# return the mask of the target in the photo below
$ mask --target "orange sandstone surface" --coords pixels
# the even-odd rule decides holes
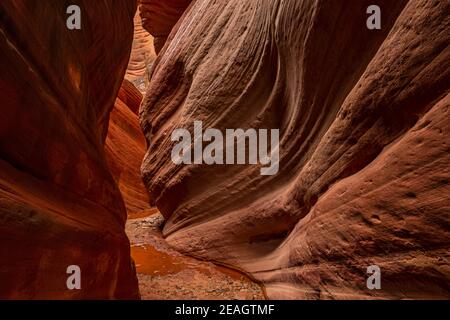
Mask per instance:
[[[144,186],[140,173],[140,165],[144,156],[146,147],[145,139],[140,128],[137,114],[142,96],[136,87],[128,81],[124,80],[114,107],[110,115],[109,127],[105,145],[106,158],[111,172],[118,185],[125,202],[128,215],[133,215],[142,211],[150,208],[147,191]]]
[[[373,1],[343,1],[331,0],[287,1],[195,0],[183,14],[169,1],[164,3],[165,12],[176,12],[180,16],[157,59],[140,113],[141,125],[149,143],[142,171],[152,204],[156,205],[166,219],[163,234],[170,245],[181,252],[235,266],[248,272],[265,285],[269,298],[305,299],[390,298],[450,298],[450,145],[450,37],[449,2],[436,0],[377,0],[383,14],[381,30],[368,30],[366,9]],[[180,128],[191,129],[194,120],[203,120],[203,126],[223,130],[230,128],[280,129],[280,171],[274,176],[260,176],[259,165],[175,165],[171,158],[171,131]],[[371,265],[378,265],[382,273],[382,290],[370,290],[366,287],[367,269]],[[155,6],[149,0],[143,26],[156,36],[161,23],[153,14]]]
[[[138,10],[134,18],[134,35],[130,60],[126,72],[125,78],[134,84],[140,91],[144,93],[148,84],[149,78],[149,72],[156,57],[153,38],[142,26],[142,21]]]
[[[130,246],[125,232],[126,210],[122,197],[105,160],[104,143],[108,128],[109,117],[124,76],[129,58],[133,36],[133,19],[137,5],[129,0],[106,1],[81,0],[76,2],[83,8],[83,29],[71,31],[66,28],[66,1],[46,1],[20,0],[0,2],[0,97],[2,114],[0,123],[0,298],[67,299],[102,299],[111,298],[134,299],[139,297],[138,284],[130,256]],[[79,265],[82,273],[82,290],[67,290],[67,269],[71,265]]]
[[[450,35],[450,2],[435,0],[376,0],[382,11],[382,30],[366,29],[367,8],[373,1],[309,0],[194,0],[78,0],[83,13],[82,30],[67,30],[65,1],[0,1],[0,293],[0,298],[7,299],[234,299],[291,299],[450,298]],[[175,165],[171,158],[173,129],[192,128],[193,120],[203,121],[203,126],[221,130],[241,128],[280,129],[280,164],[278,174],[262,177],[259,165]],[[82,290],[68,290],[66,269],[77,264],[82,271]],[[366,285],[367,267],[374,264],[381,268],[381,290],[369,290]]]

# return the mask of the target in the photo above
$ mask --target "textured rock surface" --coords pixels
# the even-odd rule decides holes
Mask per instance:
[[[138,10],[136,13],[134,20],[134,36],[131,55],[125,78],[130,81],[143,93],[145,93],[149,78],[148,75],[151,66],[156,58],[156,55],[154,47],[153,38],[142,26],[142,21]]]
[[[433,0],[376,1],[382,10],[382,31],[369,31],[366,27],[366,9],[373,1],[340,1],[334,0],[284,1],[196,0],[171,35],[171,41],[159,55],[141,112],[141,125],[151,145],[141,168],[152,199],[167,220],[164,230],[168,242],[177,249],[194,255],[231,264],[250,272],[264,283],[270,298],[449,298],[450,200],[450,135],[449,87],[450,81],[449,18],[450,2]],[[280,128],[280,172],[274,176],[260,176],[258,166],[236,166],[174,165],[170,159],[172,131],[177,128],[192,128],[193,120],[203,120],[203,128]],[[366,288],[367,266],[378,264],[382,272],[382,290],[371,290]]]
[[[146,146],[146,142],[139,125],[137,113],[142,97],[139,91],[128,81],[124,80],[114,107],[110,116],[109,129],[106,141],[105,149],[108,163],[110,170],[118,185],[124,199],[128,214],[132,215],[140,211],[150,208],[147,192],[142,181],[139,168],[145,153]]]
[[[265,298],[262,288],[258,284],[254,283],[245,275],[237,271],[205,261],[195,259],[184,255],[171,248],[162,237],[161,231],[164,220],[159,211],[147,210],[137,219],[132,218],[127,221],[126,230],[131,243],[131,254],[135,262],[137,274],[139,281],[140,292],[142,300],[200,300],[204,299],[211,300],[223,299],[230,300],[261,300]]]
[[[142,22],[144,29],[148,31],[154,38],[154,44],[157,53],[159,53],[166,41],[172,29],[191,2],[193,0],[140,0],[140,14],[142,18]]]
[[[124,231],[126,212],[118,187],[108,170],[103,151],[110,113],[126,69],[132,42],[133,20],[137,4],[127,0],[77,1],[82,10],[82,30],[69,31],[66,26],[68,1],[47,1],[20,0],[0,2],[0,97],[2,114],[0,121],[0,298],[138,298],[136,277],[130,259],[129,242]],[[81,290],[67,290],[68,265],[78,265],[81,269]]]

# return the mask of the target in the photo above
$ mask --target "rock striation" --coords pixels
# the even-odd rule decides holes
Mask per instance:
[[[166,218],[164,233],[170,245],[185,253],[231,265],[249,272],[264,284],[271,299],[450,298],[450,280],[450,145],[450,71],[449,2],[434,0],[377,1],[382,13],[382,30],[366,29],[367,8],[373,1],[339,1],[335,0],[283,1],[198,0],[193,2],[176,25],[155,64],[148,90],[141,108],[140,122],[150,146],[141,168],[152,201]],[[258,165],[175,165],[171,159],[171,133],[178,128],[190,129],[195,120],[203,121],[203,126],[223,130],[230,128],[280,129],[280,171],[275,176],[260,176]],[[369,265],[381,267],[381,290],[369,290],[366,285]],[[155,26],[163,26],[151,5],[144,15],[144,26],[154,35],[159,35]],[[155,3],[143,0],[143,6]]]
[[[125,78],[131,82],[143,93],[145,93],[149,78],[149,72],[153,63],[156,58],[156,55],[154,47],[153,38],[142,26],[142,21],[137,10],[134,20],[134,35],[130,60],[126,72]]]
[[[142,99],[142,95],[134,85],[128,81],[124,80],[114,107],[110,115],[109,129],[105,145],[106,156],[110,170],[118,185],[125,202],[128,215],[132,215],[138,212],[145,210],[150,209],[148,196],[140,175],[140,165],[144,156],[146,148],[146,142],[139,125],[138,117],[137,113]]]
[[[133,36],[133,19],[137,5],[129,0],[107,1],[76,1],[82,11],[82,30],[69,30],[66,26],[67,1],[45,1],[19,0],[0,2],[0,97],[2,114],[0,124],[0,298],[39,299],[109,299],[116,298],[131,299],[139,297],[137,282],[130,256],[129,241],[124,232],[126,212],[123,200],[105,161],[104,143],[108,129],[109,115],[114,105],[129,58]],[[71,264],[81,268],[81,290],[69,290],[66,282],[69,276],[67,269]]]
[[[166,0],[162,1],[158,0],[140,0],[140,15],[142,19],[142,27],[146,30],[154,37],[154,44],[156,53],[159,53],[163,47],[172,29],[175,25],[191,2],[193,0]]]

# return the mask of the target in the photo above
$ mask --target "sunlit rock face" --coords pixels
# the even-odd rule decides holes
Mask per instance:
[[[66,25],[68,1],[48,1],[18,0],[0,2],[0,97],[2,114],[0,121],[0,298],[33,298],[37,299],[58,298],[135,298],[139,296],[137,283],[130,257],[129,243],[124,231],[126,212],[122,197],[105,161],[104,146],[110,114],[125,73],[133,37],[133,19],[137,4],[127,0],[78,0],[82,15],[82,30],[69,30]],[[66,282],[69,276],[66,271],[72,264],[81,268],[81,290],[69,290]]]
[[[156,58],[156,55],[154,47],[153,38],[142,26],[142,21],[138,10],[134,19],[134,36],[130,60],[126,72],[125,78],[131,82],[143,93],[145,93],[149,78],[149,72],[153,63]]]
[[[142,173],[153,202],[167,219],[164,230],[168,242],[178,250],[204,258],[230,264],[247,271],[264,283],[270,298],[449,298],[450,200],[450,97],[449,2],[433,0],[376,1],[382,11],[382,30],[368,30],[366,9],[373,1],[339,1],[335,0],[285,1],[197,0],[191,5],[172,32],[171,40],[159,54],[140,114],[141,124],[150,145],[142,166]],[[280,170],[275,176],[261,176],[259,165],[175,165],[171,158],[173,129],[184,128],[191,130],[194,120],[202,120],[204,128],[280,128]],[[377,265],[381,270],[381,290],[369,290],[366,285],[369,265]]]
[[[142,95],[134,86],[131,82],[124,80],[114,107],[110,115],[109,128],[105,146],[106,155],[109,168],[118,185],[125,202],[128,216],[150,208],[147,192],[142,181],[139,168],[145,153],[146,147],[146,142],[139,125],[138,116],[138,110],[142,99]]]

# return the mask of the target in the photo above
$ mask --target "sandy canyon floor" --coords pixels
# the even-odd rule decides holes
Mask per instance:
[[[182,254],[170,248],[162,237],[161,229],[164,219],[160,213],[154,210],[147,210],[130,216],[127,223],[126,230],[131,243],[131,253],[136,265],[139,287],[142,299],[160,300],[173,299],[185,299],[194,300],[198,299],[255,300],[265,299],[262,287],[247,276],[237,271],[205,261],[199,260]]]

